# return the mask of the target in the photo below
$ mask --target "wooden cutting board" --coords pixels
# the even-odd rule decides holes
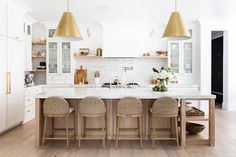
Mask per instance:
[[[76,69],[76,71],[74,77],[75,77],[74,80],[74,84],[84,84],[82,83],[87,84],[87,69],[83,69],[82,65],[80,68],[81,69]]]

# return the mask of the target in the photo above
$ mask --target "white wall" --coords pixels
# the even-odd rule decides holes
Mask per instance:
[[[200,84],[201,92],[204,93],[210,94],[211,92],[211,31],[224,31],[224,65],[223,94],[224,94],[223,99],[223,108],[226,110],[236,110],[236,96],[235,98],[236,92],[236,69],[235,71],[236,64],[235,60],[236,56],[236,47],[235,43],[236,39],[236,33],[235,28],[236,24],[235,23],[234,24],[232,19],[224,20],[217,20],[203,19],[205,20],[200,20],[201,27],[200,40],[200,47],[201,45],[200,51],[201,55],[200,56],[201,65],[200,70],[201,75],[200,76]]]

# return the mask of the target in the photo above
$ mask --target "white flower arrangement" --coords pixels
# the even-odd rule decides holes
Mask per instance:
[[[158,80],[166,80],[167,81],[171,79],[172,77],[172,70],[168,67],[163,67],[162,66],[161,71],[159,71],[154,68],[153,67],[153,71],[157,73],[156,76]]]

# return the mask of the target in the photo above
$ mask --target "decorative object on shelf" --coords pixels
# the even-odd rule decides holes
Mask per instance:
[[[99,71],[95,71],[94,76],[95,85],[99,85],[100,83],[100,72]]]
[[[67,12],[64,12],[62,17],[56,30],[54,34],[54,37],[58,37],[67,38],[70,40],[82,40],[81,34],[80,33],[79,28],[75,19],[72,13],[72,12],[69,11],[69,0],[67,0]]]
[[[25,77],[25,85],[30,86],[34,86],[34,79],[33,81],[34,77],[34,74],[28,73],[30,74],[26,74]]]
[[[187,39],[191,38],[191,36],[188,29],[187,30],[183,22],[182,18],[180,14],[177,10],[177,0],[175,0],[175,10],[176,11],[172,12],[171,16],[167,25],[164,33],[162,38],[167,38],[180,39],[184,40],[182,39]]]
[[[143,56],[150,56],[150,53],[143,53]]]
[[[167,56],[167,51],[157,51],[156,54],[161,57],[163,57]]]
[[[102,49],[101,48],[97,48],[96,52],[96,56],[102,56]]]
[[[80,48],[79,51],[79,55],[84,56],[85,56],[89,55],[90,51],[90,49],[88,48]]]
[[[205,114],[203,111],[195,107],[192,107],[186,106],[186,116],[204,116]]]
[[[192,135],[197,134],[201,132],[205,129],[205,126],[201,124],[194,123],[190,122],[187,122],[186,125],[186,131],[190,134]]]
[[[34,39],[32,42],[33,45],[46,45],[46,38],[42,37],[38,38],[40,39]]]
[[[153,87],[153,91],[158,92],[167,92],[168,90],[167,86],[168,82],[171,78],[172,76],[172,72],[171,68],[167,67],[162,67],[160,71],[156,70],[158,69],[153,68],[153,70],[156,74],[157,81],[158,79],[159,81],[159,82],[157,86]]]
[[[48,37],[51,38],[55,37],[54,36],[54,32],[55,34],[56,29],[49,29],[48,32],[49,30],[48,35]]]
[[[38,67],[37,65],[37,69],[46,69],[46,62],[40,62]]]
[[[75,84],[80,84],[78,85],[84,84],[88,84],[87,77],[87,69],[83,69],[83,67],[81,64],[80,69],[76,69],[76,71],[74,81]]]

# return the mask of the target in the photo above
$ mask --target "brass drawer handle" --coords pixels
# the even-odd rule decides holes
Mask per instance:
[[[9,72],[7,72],[6,76],[7,80],[6,87],[6,95],[12,94],[11,93],[11,73]]]

